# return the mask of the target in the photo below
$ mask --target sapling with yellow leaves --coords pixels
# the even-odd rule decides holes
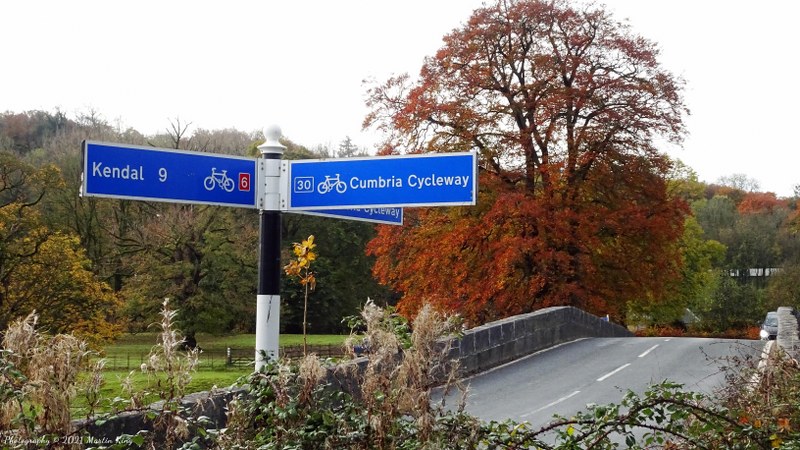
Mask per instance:
[[[294,258],[284,268],[286,274],[291,277],[296,278],[304,288],[303,329],[303,350],[304,356],[307,355],[307,314],[309,293],[314,290],[316,283],[315,273],[311,271],[312,262],[316,260],[317,255],[315,251],[314,236],[310,235],[308,238],[300,243],[294,243],[293,248]]]

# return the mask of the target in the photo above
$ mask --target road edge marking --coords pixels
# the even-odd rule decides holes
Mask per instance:
[[[483,371],[475,373],[461,379],[462,382],[468,381],[479,376],[499,370],[507,366],[509,366],[533,357],[560,347],[589,339],[594,339],[591,337],[584,337],[561,343],[534,352],[507,362],[497,366],[492,367]]]

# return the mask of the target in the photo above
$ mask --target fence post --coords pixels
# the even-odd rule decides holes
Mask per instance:
[[[229,347],[227,347],[226,352],[226,364],[228,367],[232,366],[232,361],[231,348]]]

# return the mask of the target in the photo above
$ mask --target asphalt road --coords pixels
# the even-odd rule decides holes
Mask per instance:
[[[567,417],[586,408],[589,403],[603,404],[619,403],[628,389],[640,394],[654,384],[667,380],[683,384],[685,389],[711,395],[726,382],[721,366],[734,367],[743,365],[729,358],[758,358],[765,344],[760,341],[752,341],[688,338],[591,338],[568,343],[533,355],[468,379],[469,389],[466,412],[486,420],[500,420],[511,419],[530,422],[536,429],[551,422],[555,414]],[[451,407],[456,401],[455,395],[447,399]]]

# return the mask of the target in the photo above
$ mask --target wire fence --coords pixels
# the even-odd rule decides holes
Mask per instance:
[[[212,370],[239,369],[254,365],[255,353],[253,348],[228,348],[224,349],[200,350],[197,370]],[[104,357],[106,361],[104,368],[108,370],[136,370],[146,363],[150,353],[140,352],[132,352],[130,353],[118,353]],[[322,345],[307,345],[307,352],[316,354],[321,357],[338,358],[346,356],[346,352],[344,346],[340,344],[326,344]],[[292,359],[302,357],[304,353],[302,345],[279,347],[279,357]]]

